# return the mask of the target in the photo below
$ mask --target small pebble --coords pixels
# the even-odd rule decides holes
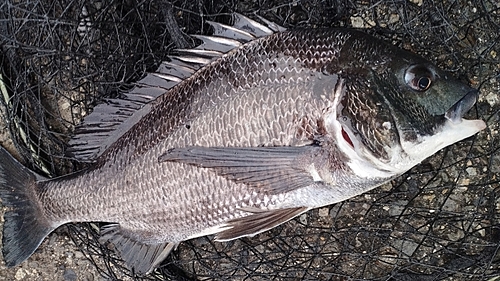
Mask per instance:
[[[299,221],[303,224],[307,225],[308,221],[307,220],[307,214],[303,214],[299,217]]]
[[[22,280],[26,277],[27,273],[26,272],[23,268],[19,268],[16,272],[14,278],[17,280]]]
[[[399,21],[400,19],[399,15],[397,14],[391,14],[389,18],[389,24],[393,24]]]
[[[84,257],[83,253],[79,251],[75,251],[74,254],[74,258],[76,259],[80,259],[84,258]]]
[[[362,18],[360,17],[351,17],[350,20],[351,18],[351,23],[353,28],[363,28],[364,26],[364,22]]]
[[[418,6],[422,6],[423,4],[423,0],[409,0],[410,2],[417,5]]]
[[[466,168],[466,170],[467,174],[471,176],[476,176],[477,174],[477,170],[475,169],[477,168],[470,167]]]
[[[320,208],[319,211],[319,216],[322,217],[328,217],[329,215],[329,209],[327,208]]]
[[[498,94],[491,92],[490,92],[485,98],[489,105],[492,107],[499,103],[499,101],[500,99]]]
[[[70,269],[66,269],[63,274],[63,277],[65,281],[74,281],[78,280],[77,275],[74,270]]]

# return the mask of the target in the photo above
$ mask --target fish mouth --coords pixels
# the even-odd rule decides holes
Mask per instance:
[[[462,117],[471,109],[478,99],[479,93],[477,90],[473,90],[469,92],[457,102],[449,109],[447,110],[445,114],[445,118],[449,120],[454,124],[458,124],[462,122]]]

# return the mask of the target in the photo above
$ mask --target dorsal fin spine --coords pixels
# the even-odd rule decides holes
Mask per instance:
[[[123,94],[121,98],[113,99],[106,99],[104,104],[97,105],[94,109],[75,130],[75,134],[69,143],[68,153],[78,160],[88,162],[94,161],[111,145],[145,115],[149,112],[150,108],[144,106],[166,92],[177,84],[188,78],[204,66],[219,58],[224,54],[248,42],[263,36],[267,36],[285,29],[271,22],[263,20],[264,24],[259,23],[235,12],[233,16],[233,25],[231,26],[210,21],[206,22],[214,28],[213,36],[201,35],[192,35],[202,41],[200,45],[192,49],[180,49],[175,51],[180,55],[168,57],[168,62],[161,63],[156,72],[149,73],[143,78],[135,83],[135,88]]]

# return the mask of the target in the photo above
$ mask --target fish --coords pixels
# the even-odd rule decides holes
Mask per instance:
[[[145,275],[154,270],[180,242],[210,234],[221,242],[259,234],[284,223],[312,209],[343,201],[373,189],[401,175],[441,149],[478,133],[486,127],[484,120],[463,118],[477,101],[479,92],[420,56],[386,43],[359,30],[342,28],[309,28],[289,30],[263,18],[254,20],[234,13],[232,26],[209,21],[213,35],[194,35],[202,44],[192,49],[179,49],[157,68],[137,82],[132,90],[95,107],[75,131],[67,153],[89,167],[75,173],[51,179],[43,177],[24,167],[4,149],[0,149],[0,199],[5,208],[2,248],[3,257],[8,267],[18,266],[35,251],[48,234],[64,224],[76,222],[106,222],[100,230],[100,243],[111,244],[134,274]]]

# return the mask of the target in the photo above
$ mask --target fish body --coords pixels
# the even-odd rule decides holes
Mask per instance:
[[[101,230],[102,241],[113,243],[126,263],[138,274],[148,273],[179,243],[188,239],[213,234],[221,241],[262,233],[311,209],[342,201],[372,189],[400,175],[444,147],[473,135],[486,127],[482,120],[466,120],[461,117],[475,104],[479,92],[458,81],[421,57],[386,44],[361,32],[347,29],[318,29],[286,30],[265,20],[264,25],[236,14],[234,27],[213,23],[215,36],[198,36],[204,43],[196,49],[179,51],[182,55],[141,80],[124,99],[111,101],[87,117],[72,141],[74,158],[92,162],[91,168],[59,178],[44,179],[27,170],[4,151],[0,149],[0,197],[6,208],[2,253],[8,266],[15,266],[30,256],[49,232],[66,223],[95,221],[111,223]]]

